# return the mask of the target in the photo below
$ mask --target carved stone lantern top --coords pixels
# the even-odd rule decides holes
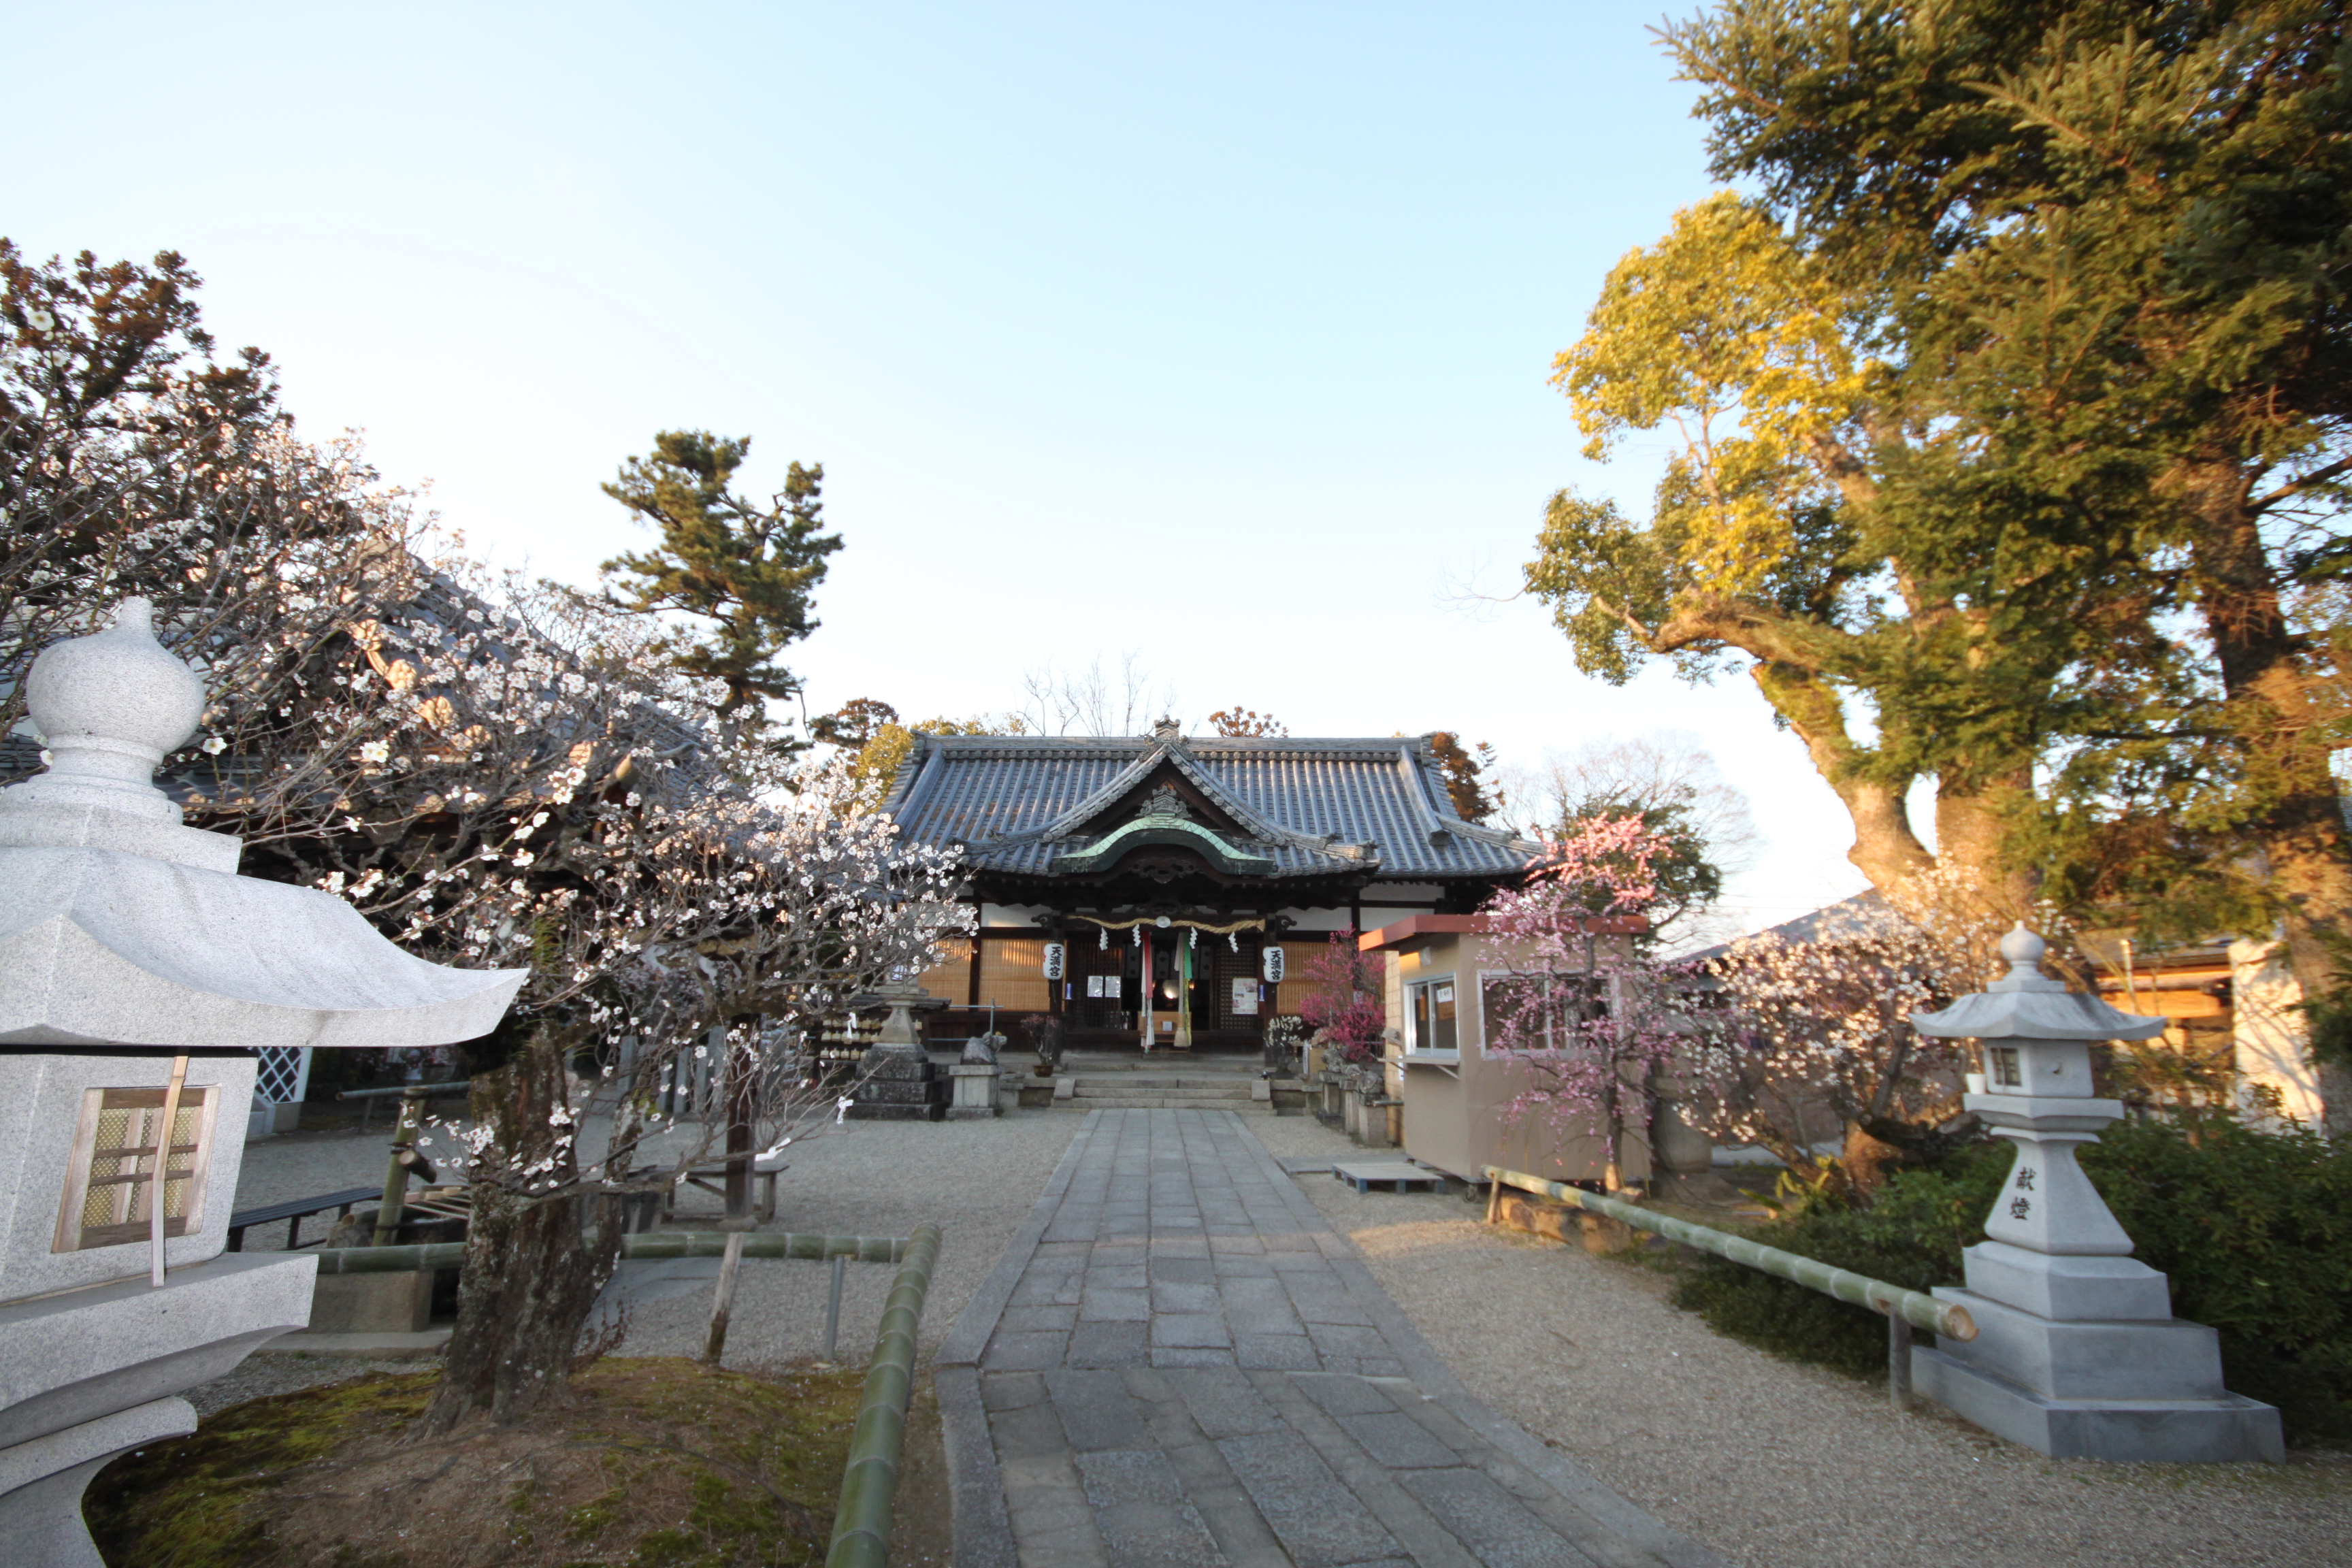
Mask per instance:
[[[183,826],[179,806],[151,781],[161,760],[195,732],[205,701],[202,680],[154,639],[151,605],[127,599],[110,629],[51,645],[36,660],[26,684],[31,717],[49,753],[47,772],[0,792],[0,1047],[26,1048],[132,1045],[174,1048],[290,1047],[387,1047],[439,1045],[477,1038],[495,1027],[527,972],[446,969],[405,952],[377,932],[348,902],[322,891],[238,876],[239,839]]]
[[[2000,952],[2011,967],[2008,975],[1990,984],[1985,991],[1960,997],[1943,1010],[1912,1014],[1911,1022],[1920,1034],[1935,1037],[1972,1037],[1989,1040],[2025,1039],[2090,1042],[2115,1039],[2144,1039],[2163,1032],[2168,1019],[2125,1013],[2089,994],[2070,991],[2063,983],[2042,974],[2039,967],[2046,943],[2020,922],[2000,940]]]

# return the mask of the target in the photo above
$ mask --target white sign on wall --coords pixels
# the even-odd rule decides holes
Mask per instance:
[[[1258,982],[1245,977],[1234,979],[1231,983],[1232,990],[1232,1010],[1235,1015],[1255,1016],[1259,1010]]]

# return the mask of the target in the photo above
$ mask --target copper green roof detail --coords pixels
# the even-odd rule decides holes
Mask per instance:
[[[1108,868],[1128,851],[1142,846],[1173,846],[1191,849],[1207,858],[1214,868],[1232,875],[1272,876],[1276,865],[1270,856],[1253,854],[1234,847],[1213,830],[1175,812],[1149,811],[1115,828],[1084,850],[1064,849],[1051,863],[1055,872],[1083,874]]]

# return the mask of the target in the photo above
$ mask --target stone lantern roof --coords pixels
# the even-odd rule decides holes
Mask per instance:
[[[1920,1034],[1933,1037],[2091,1041],[2147,1039],[2164,1031],[2167,1018],[2124,1013],[2090,994],[2072,992],[2062,982],[2041,973],[2039,966],[2047,944],[2020,922],[2000,941],[2000,953],[2011,965],[2010,973],[1980,992],[1963,996],[1940,1011],[1912,1014],[1910,1021]]]
[[[151,781],[160,760],[195,732],[205,698],[200,679],[155,640],[148,602],[128,599],[109,630],[50,646],[37,659],[26,684],[31,716],[51,754],[47,772],[0,792],[0,1047],[127,1045],[185,1048],[289,1047],[386,1047],[454,1044],[489,1033],[512,1000],[527,972],[455,970],[412,956],[381,935],[347,902],[322,891],[238,876],[239,839],[184,826],[179,807]]]

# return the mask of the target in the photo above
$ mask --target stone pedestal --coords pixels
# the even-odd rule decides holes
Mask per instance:
[[[312,1299],[309,1328],[312,1332],[375,1333],[412,1333],[430,1328],[435,1272],[431,1270],[325,1275],[318,1279]]]
[[[877,1047],[866,1054],[860,1067],[863,1077],[847,1114],[850,1120],[904,1120],[941,1121],[947,1112],[950,1084],[922,1051]]]
[[[0,1308],[0,1552],[9,1563],[42,1568],[101,1568],[81,1518],[82,1489],[103,1465],[132,1447],[195,1429],[195,1413],[181,1394],[231,1371],[261,1343],[306,1324],[317,1260],[310,1255],[238,1253],[173,1272],[161,1289],[143,1277]]]
[[[1393,1147],[1396,1142],[1391,1123],[1391,1110],[1397,1102],[1385,1099],[1367,1100],[1359,1093],[1350,1092],[1342,1097],[1346,1131],[1359,1143],[1370,1148]]]
[[[1740,1194],[1713,1172],[1714,1145],[1710,1137],[1691,1126],[1682,1109],[1689,1095],[1685,1079],[1679,1071],[1655,1074],[1650,1081],[1654,1101],[1651,1125],[1651,1149],[1654,1180],[1660,1194],[1688,1202],[1718,1203],[1736,1200]]]
[[[892,1007],[877,1045],[861,1059],[861,1079],[847,1114],[850,1120],[944,1120],[950,1085],[921,1047],[912,1017],[912,1005],[926,996],[919,985],[902,983],[881,988],[878,994]]]
[[[2093,1097],[2087,1043],[2096,1039],[2148,1037],[2165,1020],[2124,1014],[2038,973],[2042,943],[2021,926],[2000,944],[2011,975],[1938,1013],[1913,1016],[1923,1035],[1978,1037],[1985,1048],[1989,1093],[1966,1095],[1962,1102],[2018,1151],[1986,1227],[1987,1240],[1965,1251],[1965,1289],[1939,1288],[1934,1294],[1969,1310],[1979,1335],[1913,1351],[1914,1389],[1986,1429],[2051,1456],[2173,1462],[2284,1459],[2277,1411],[2226,1390],[2215,1331],[2172,1316],[2166,1276],[2129,1257],[2134,1246],[2076,1163],[2076,1151],[2123,1113],[2121,1103]]]
[[[953,1065],[947,1069],[952,1083],[953,1096],[947,1116],[958,1120],[990,1119],[998,1115],[997,1098],[998,1067],[989,1064]]]

